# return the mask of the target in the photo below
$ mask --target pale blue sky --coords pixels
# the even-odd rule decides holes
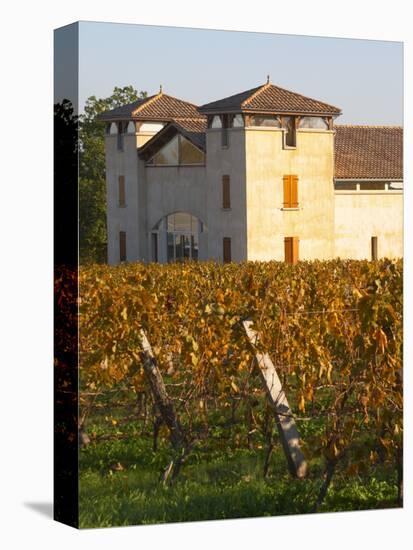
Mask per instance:
[[[99,23],[81,22],[79,30],[79,97],[81,110],[88,96],[107,97],[115,86],[131,85],[151,95],[158,92],[162,82],[164,92],[199,105],[237,93],[264,83],[269,73],[272,83],[340,107],[344,114],[336,121],[341,123],[392,124],[403,124],[403,44],[394,42],[312,37],[274,34],[207,30],[111,23]]]

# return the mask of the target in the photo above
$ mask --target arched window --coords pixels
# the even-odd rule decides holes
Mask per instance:
[[[168,216],[166,221],[167,239],[167,262],[190,260],[197,260],[199,253],[199,233],[202,232],[202,224],[196,217],[184,212],[178,212]]]
[[[185,212],[176,212],[163,217],[153,228],[151,234],[151,261],[162,262],[160,263],[190,260],[198,260],[199,256],[199,240],[200,234],[206,231],[206,227],[197,217]]]

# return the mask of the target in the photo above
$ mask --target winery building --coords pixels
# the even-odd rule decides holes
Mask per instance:
[[[108,262],[113,265],[123,261],[167,262],[189,259],[228,261],[279,260],[294,263],[299,260],[342,258],[363,259],[403,256],[403,208],[402,127],[339,125],[335,123],[341,112],[339,108],[268,83],[199,107],[162,92],[104,113],[99,117],[105,124],[108,248]]]

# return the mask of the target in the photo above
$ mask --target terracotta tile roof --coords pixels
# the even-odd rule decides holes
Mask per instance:
[[[201,116],[197,109],[197,105],[181,100],[160,92],[157,94],[114,109],[101,114],[98,118],[105,121],[126,119],[143,120],[171,120],[183,117],[189,118],[193,117],[198,118]]]
[[[240,111],[242,103],[262,88],[262,86],[258,86],[258,87],[236,94],[222,99],[205,104],[199,107],[200,112],[211,112],[209,111],[219,112],[232,111],[236,110]]]
[[[389,126],[335,125],[335,178],[340,179],[393,179],[397,180],[403,178],[403,131],[402,127]]]
[[[203,113],[241,112],[241,111],[286,113],[309,114],[324,114],[337,115],[342,112],[339,108],[282,88],[269,83],[220,100],[209,103],[199,107],[199,111]]]
[[[151,96],[146,98],[138,100],[132,103],[124,105],[108,111],[106,111],[98,115],[97,119],[106,121],[115,120],[126,119],[131,118],[131,113],[135,110],[145,102],[157,96]]]

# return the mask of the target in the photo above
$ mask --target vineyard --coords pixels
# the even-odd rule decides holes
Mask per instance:
[[[218,265],[211,262],[162,265],[127,264],[116,267],[96,266],[81,268],[79,276],[80,392],[80,491],[82,526],[142,523],[400,506],[402,502],[402,261],[381,260],[377,262],[333,260],[287,264],[275,262]],[[280,380],[300,436],[300,447],[306,462],[306,475],[295,476],[288,464],[275,403],[271,403],[257,363],[257,354],[268,353]],[[246,319],[260,337],[253,344],[244,330]]]

